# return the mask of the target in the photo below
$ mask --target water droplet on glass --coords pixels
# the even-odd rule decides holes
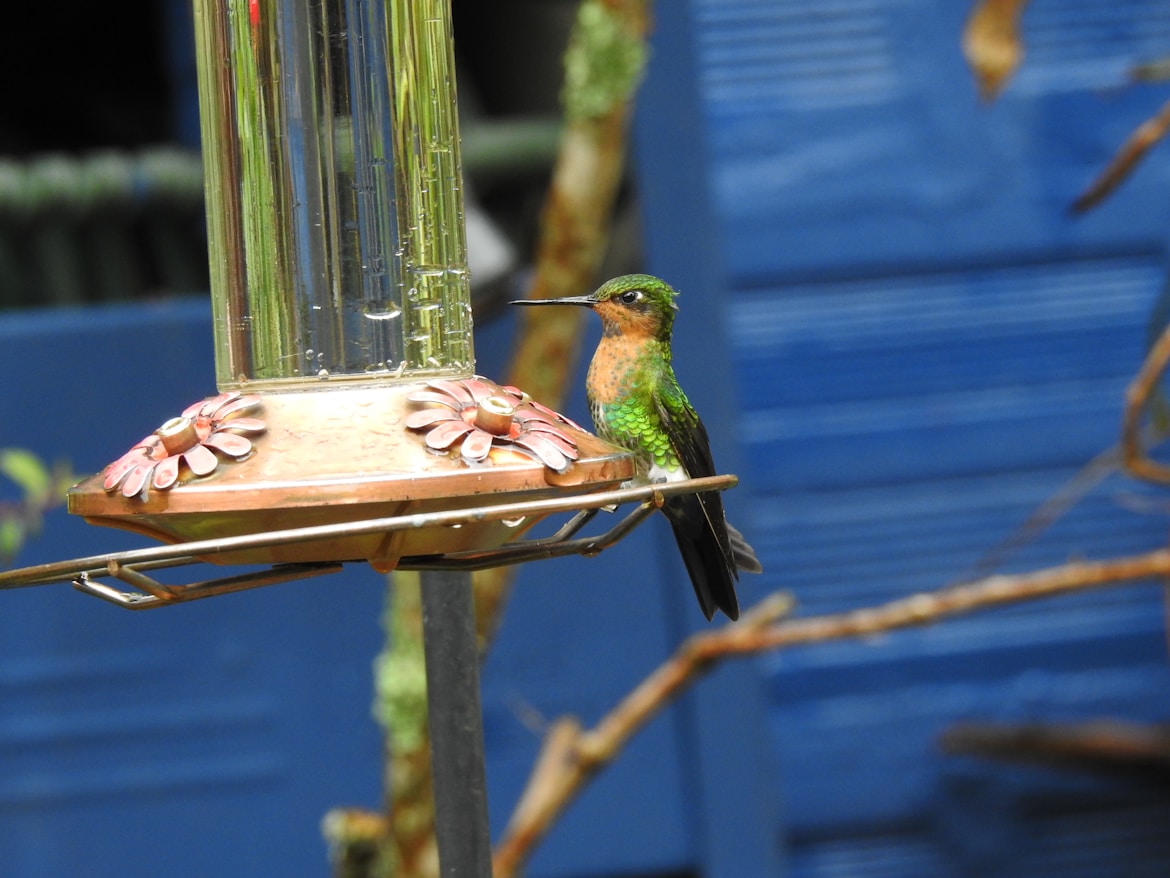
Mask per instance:
[[[371,320],[380,321],[391,320],[400,317],[402,313],[401,309],[396,308],[391,310],[366,312],[363,316]]]

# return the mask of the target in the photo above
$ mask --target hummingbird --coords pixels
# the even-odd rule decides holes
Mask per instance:
[[[602,319],[603,334],[588,371],[586,390],[595,430],[600,437],[633,453],[640,465],[635,483],[652,484],[716,475],[707,431],[678,383],[672,365],[672,332],[678,294],[666,281],[647,274],[629,274],[609,280],[590,295],[518,300],[511,304],[534,305],[575,305],[590,308]],[[727,522],[719,491],[667,496],[661,509],[669,521],[704,617],[710,622],[717,608],[734,621],[740,615],[735,588],[739,571],[763,572],[758,558],[741,533]]]

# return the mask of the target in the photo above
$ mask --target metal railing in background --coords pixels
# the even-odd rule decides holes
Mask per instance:
[[[29,159],[0,158],[0,309],[85,304],[207,292],[208,282],[202,165],[198,151],[165,145],[132,152],[108,150],[78,156],[52,152]],[[559,121],[543,117],[472,120],[463,132],[464,170],[471,180],[494,186],[538,174],[551,166],[559,134]],[[477,257],[476,228],[468,229],[473,267]],[[478,270],[475,281],[483,280],[486,272]]]
[[[133,153],[106,151],[78,157],[51,153],[28,160],[0,159],[0,308],[81,304],[201,291],[207,289],[207,262],[201,161],[197,153],[172,147],[158,147]]]

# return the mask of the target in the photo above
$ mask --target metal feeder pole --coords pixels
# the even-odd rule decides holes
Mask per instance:
[[[435,807],[435,830],[441,875],[451,878],[491,878],[491,851],[488,818],[483,736],[478,667],[479,663],[470,573],[453,571],[424,571],[420,575],[428,708]]]
[[[470,292],[463,215],[450,0],[296,0],[292,2],[195,0],[195,14],[219,389],[264,393],[266,410],[278,409],[277,392],[291,388],[323,400],[361,396],[369,382],[380,382],[388,400],[397,384],[428,378],[467,379],[473,374]],[[469,576],[463,572],[427,574],[422,596],[439,856],[443,875],[491,878],[477,656]],[[284,454],[299,474],[321,457],[353,454],[346,429],[309,443],[307,458]],[[405,462],[387,469],[409,480],[417,446],[387,442],[386,453],[401,453]],[[297,435],[336,421],[338,404],[325,403],[328,413],[307,416]],[[299,505],[306,490],[297,484],[287,492]]]

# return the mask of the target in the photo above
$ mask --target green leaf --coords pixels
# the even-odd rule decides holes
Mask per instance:
[[[6,562],[14,558],[23,544],[26,533],[24,522],[19,517],[0,517],[0,561]]]
[[[23,449],[12,448],[0,450],[0,471],[19,486],[23,492],[27,503],[39,506],[44,505],[52,490],[53,479],[49,470],[35,454]]]

